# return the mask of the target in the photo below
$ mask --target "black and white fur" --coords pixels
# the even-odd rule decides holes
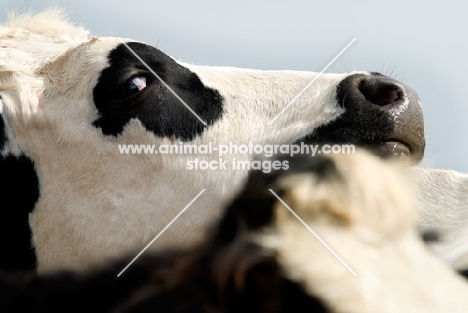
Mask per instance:
[[[117,275],[133,255],[84,273],[62,272],[34,277],[0,276],[0,311],[5,313],[20,312],[260,312],[384,313],[415,312],[466,312],[468,308],[468,284],[427,250],[416,230],[416,213],[411,185],[401,176],[401,169],[385,164],[375,157],[361,152],[356,155],[309,158],[305,157],[291,160],[290,171],[277,171],[268,175],[260,172],[253,172],[245,188],[228,206],[220,220],[211,227],[202,244],[179,250],[165,250],[142,256],[119,277]],[[357,276],[353,274],[330,253],[268,189],[272,190],[341,257]]]
[[[38,14],[17,16],[0,28],[0,114],[1,180],[6,187],[1,189],[0,230],[0,268],[11,270],[37,269],[43,271],[66,268],[83,269],[117,255],[143,247],[161,230],[202,190],[207,190],[157,241],[153,246],[189,246],[199,241],[206,227],[220,216],[220,210],[242,186],[248,174],[247,170],[188,171],[185,164],[193,155],[127,155],[119,153],[118,144],[160,145],[187,142],[194,144],[216,144],[236,143],[283,144],[304,140],[308,142],[349,142],[382,150],[388,155],[405,154],[415,162],[422,158],[425,144],[421,108],[416,94],[407,86],[377,73],[322,74],[272,125],[267,125],[308,83],[317,77],[318,73],[291,71],[264,71],[223,67],[198,66],[177,61],[148,44],[112,37],[90,37],[87,31],[68,22],[61,12],[50,10]],[[182,105],[129,50],[127,46],[133,50],[207,123],[206,127]],[[253,159],[252,155],[225,155],[225,161]],[[218,160],[218,155],[196,155],[201,160]]]

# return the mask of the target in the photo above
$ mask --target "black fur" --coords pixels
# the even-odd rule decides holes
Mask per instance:
[[[466,279],[468,279],[468,269],[464,269],[466,270],[461,270],[457,272]]]
[[[33,210],[36,203],[39,197],[39,184],[33,162],[27,156],[2,156],[0,153],[0,177],[2,184],[0,191],[0,197],[2,204],[0,208],[0,270],[17,271],[28,271],[35,270],[36,266],[36,256],[34,248],[31,243],[32,232],[29,225],[29,215]],[[6,141],[5,126],[0,114],[0,147],[4,148]]]
[[[6,139],[5,125],[3,119],[0,114],[0,154],[3,149],[5,145],[7,138]],[[0,100],[2,99],[0,95]]]
[[[109,59],[110,66],[103,70],[98,83],[93,91],[95,104],[100,114],[100,118],[94,122],[95,127],[101,127],[103,134],[116,136],[121,133],[125,125],[133,118],[138,118],[146,128],[161,137],[171,137],[189,141],[203,132],[206,127],[129,51],[125,45],[122,44],[110,52]],[[127,44],[157,75],[201,117],[210,126],[223,115],[223,100],[220,94],[216,91],[203,85],[198,76],[157,49],[148,45],[133,42]],[[137,76],[145,76],[148,86],[139,93],[129,87],[129,81]]]

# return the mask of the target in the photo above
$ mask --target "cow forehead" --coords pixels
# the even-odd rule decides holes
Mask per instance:
[[[38,37],[33,34],[26,40],[14,43],[9,41],[5,43],[0,36],[0,44],[7,49],[0,49],[0,81],[3,87],[3,95],[6,99],[11,98],[11,112],[26,113],[35,113],[37,109],[33,103],[45,110],[49,108],[60,110],[56,104],[60,102],[63,106],[67,101],[62,100],[84,100],[89,103],[89,98],[102,70],[109,66],[108,61],[109,52],[123,42],[118,38],[108,37],[87,39],[81,42],[52,42],[43,36]],[[29,101],[23,101],[26,96]]]
[[[97,82],[97,80],[102,70],[108,66],[108,58],[110,51],[116,47],[120,43],[119,39],[110,37],[102,38],[94,37],[76,47],[71,48],[55,59],[42,66],[40,70],[40,75],[44,80],[44,92],[49,92],[53,95],[72,99],[83,98]]]
[[[10,144],[29,137],[29,129],[35,125],[44,129],[44,125],[53,125],[62,131],[70,121],[89,124],[98,114],[94,105],[93,90],[100,76],[103,69],[109,66],[108,58],[111,51],[120,44],[131,40],[111,37],[76,38],[72,41],[51,38],[22,29],[14,30],[3,27],[0,33],[0,45],[5,49],[0,49],[0,81],[2,98],[0,112],[6,128],[13,131],[9,134]],[[18,149],[11,146],[12,151]],[[20,36],[16,37],[19,32]]]
[[[80,74],[80,68],[88,74],[99,71],[106,66],[107,56],[110,51],[122,41],[118,38],[103,38],[89,37],[88,31],[69,22],[63,12],[59,10],[50,10],[37,14],[25,14],[17,16],[11,15],[5,25],[0,25],[0,79],[4,90],[11,86],[19,84],[35,84],[34,89],[38,90],[43,89],[38,79],[48,79],[50,75],[58,75],[56,82],[67,73],[71,78],[75,74]],[[69,62],[73,62],[71,67]]]
[[[45,81],[43,90],[56,84],[60,85],[56,92],[68,91],[72,89],[77,90],[80,84],[75,84],[81,81],[88,86],[93,87],[93,77],[97,77],[103,69],[109,66],[108,58],[111,51],[121,44],[135,41],[128,39],[124,39],[113,37],[94,37],[72,45],[68,42],[53,42],[29,40],[24,42],[25,48],[23,49],[22,44],[14,45],[4,45],[0,36],[0,44],[7,49],[0,49],[0,75],[5,75],[13,71],[24,75],[42,79]],[[67,80],[74,81],[72,86],[67,86]]]

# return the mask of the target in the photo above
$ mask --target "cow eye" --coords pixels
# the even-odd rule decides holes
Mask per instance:
[[[124,87],[123,94],[124,97],[130,97],[138,93],[147,87],[147,80],[145,76],[134,76],[126,82]]]

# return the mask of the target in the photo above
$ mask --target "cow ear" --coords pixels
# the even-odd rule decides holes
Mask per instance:
[[[0,110],[0,178],[2,187],[0,190],[0,199],[1,203],[0,210],[0,271],[5,270],[31,271],[35,269],[36,265],[36,258],[34,249],[31,242],[32,234],[29,224],[29,215],[33,210],[36,203],[39,197],[39,184],[37,175],[33,163],[30,158],[24,155],[15,156],[6,152],[8,144],[8,140],[6,128],[7,126]],[[0,103],[0,109],[2,108],[2,103]]]

